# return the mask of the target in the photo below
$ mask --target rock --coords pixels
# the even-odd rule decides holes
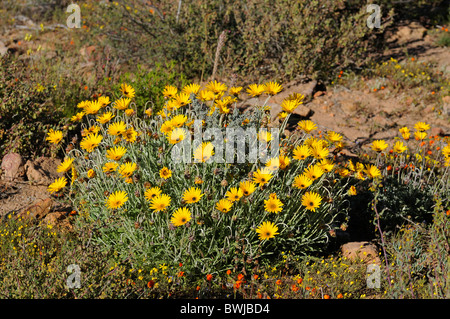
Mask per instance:
[[[44,200],[40,199],[34,202],[29,206],[18,213],[17,216],[28,219],[33,218],[40,219],[45,217],[50,211],[52,207],[53,203],[52,199],[49,197],[45,199]]]
[[[325,94],[325,92],[323,91],[316,91],[318,92],[314,93],[313,97],[315,98]]]
[[[449,117],[450,117],[450,96],[446,96],[444,97],[443,98],[443,103],[444,101],[443,108],[443,114]]]
[[[304,118],[309,118],[313,113],[313,111],[309,108],[303,104],[300,104],[292,113]],[[267,105],[271,107],[270,112],[271,117],[271,121],[274,122],[276,118],[279,113],[283,112],[283,110],[280,105],[273,103],[268,103]]]
[[[60,229],[69,231],[72,230],[72,226],[69,220],[66,216],[66,212],[52,212],[45,216],[45,218],[41,222],[45,225],[51,225],[51,226],[60,228]]]
[[[56,178],[60,177],[56,170],[61,161],[58,159],[45,157],[41,157],[33,161],[28,160],[25,165],[26,175],[29,181],[37,185],[50,185]]]
[[[43,171],[36,167],[32,161],[28,160],[25,165],[27,179],[34,184],[39,185],[50,185],[52,182],[45,174]]]
[[[362,260],[365,264],[374,264],[381,265],[381,260],[380,260],[377,248],[374,244],[370,244],[369,242],[364,241],[362,242],[350,242],[343,245],[341,249],[343,256],[349,259],[356,261]]]
[[[390,41],[398,41],[398,44],[403,44],[414,41],[421,40],[423,39],[427,32],[426,28],[417,22],[413,22],[408,25],[402,26],[399,27],[397,31],[389,40]]]
[[[301,104],[293,111],[293,114],[297,114],[298,115],[305,118],[309,118],[313,113],[313,111],[305,105]]]
[[[8,49],[5,44],[1,41],[0,42],[0,57],[4,56],[8,51]]]
[[[440,127],[432,127],[430,130],[430,136],[441,136],[441,137],[446,135],[445,131]]]
[[[2,172],[2,179],[4,179],[8,181],[12,181],[16,179],[21,178],[24,174],[23,160],[20,154],[16,153],[8,153],[3,157],[1,166]]]
[[[313,81],[307,83],[307,84],[303,92],[299,92],[304,95],[306,99],[311,98],[312,98],[318,83],[317,80],[313,80]]]

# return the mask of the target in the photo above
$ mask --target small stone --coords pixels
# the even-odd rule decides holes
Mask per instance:
[[[321,91],[316,91],[318,92],[314,93],[313,97],[314,95],[314,99],[315,98],[325,94],[325,92]]]

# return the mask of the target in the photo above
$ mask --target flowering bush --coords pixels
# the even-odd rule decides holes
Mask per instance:
[[[278,131],[283,132],[292,111],[302,103],[303,96],[299,94],[290,95],[282,104],[283,111],[278,115],[284,120],[279,128],[271,127],[266,102],[283,88],[276,83],[270,82],[263,85],[250,85],[246,92],[261,99],[251,110],[241,111],[235,106],[243,87],[227,88],[225,84],[214,81],[202,88],[196,84],[186,85],[180,92],[176,87],[168,86],[163,91],[166,101],[164,109],[156,113],[147,108],[144,118],[136,116],[137,105],[133,102],[136,90],[127,84],[121,86],[122,97],[112,102],[106,97],[80,103],[80,116],[77,120],[84,121],[81,141],[69,151],[57,171],[68,174],[49,186],[49,191],[56,194],[67,192],[82,215],[78,221],[96,225],[96,241],[108,247],[112,247],[124,258],[131,257],[136,263],[153,264],[177,264],[181,262],[191,270],[191,275],[217,272],[229,268],[253,267],[284,250],[300,255],[308,254],[324,247],[330,235],[346,218],[347,176],[340,171],[333,158],[343,145],[341,135],[330,131],[324,136],[319,133],[315,124],[308,120],[300,121],[295,134],[279,137]],[[236,140],[237,152],[233,153],[234,147],[233,131],[244,133],[249,137],[248,142]],[[53,131],[48,134],[49,142],[60,143],[62,136]],[[180,153],[192,143],[193,147],[186,153]]]

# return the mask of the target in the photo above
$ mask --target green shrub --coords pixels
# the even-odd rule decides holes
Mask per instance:
[[[174,60],[177,67],[190,78],[195,77],[206,81],[213,71],[220,34],[225,31],[226,39],[218,57],[218,76],[228,76],[234,73],[255,82],[265,78],[292,79],[299,76],[314,77],[326,81],[336,71],[349,67],[361,67],[367,60],[367,53],[375,48],[378,42],[377,37],[389,23],[383,24],[383,29],[369,29],[366,24],[368,16],[365,5],[349,3],[345,1],[322,1],[302,2],[289,0],[265,1],[258,0],[245,2],[206,0],[198,2],[182,2],[178,16],[177,2],[162,2],[148,6],[139,1],[126,0],[96,8],[86,16],[86,24],[93,27],[93,34],[115,34],[107,39],[119,57],[132,63],[153,63]],[[94,27],[99,21],[103,21],[101,29]],[[382,19],[387,20],[390,13],[386,12]]]

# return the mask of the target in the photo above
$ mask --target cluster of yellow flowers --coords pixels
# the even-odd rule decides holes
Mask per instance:
[[[135,94],[134,88],[126,84],[121,85],[122,97],[113,102],[107,97],[100,96],[96,101],[82,101],[78,106],[82,111],[73,117],[71,121],[81,121],[84,116],[95,117],[95,124],[83,130],[80,148],[86,152],[86,158],[103,143],[106,143],[103,135],[114,144],[105,151],[106,163],[102,164],[102,172],[108,176],[117,173],[127,184],[132,184],[134,175],[139,169],[139,163],[122,159],[128,154],[128,145],[138,142],[141,135],[158,136],[162,133],[169,145],[178,143],[185,139],[194,121],[183,107],[192,103],[192,96],[203,102],[211,101],[208,115],[212,115],[217,109],[220,114],[229,114],[244,87],[228,87],[224,84],[216,81],[211,81],[203,88],[197,84],[187,85],[179,91],[175,86],[167,85],[162,93],[166,101],[163,109],[155,114],[149,109],[145,112],[149,118],[157,115],[159,132],[139,131],[127,118],[136,114],[132,101]],[[309,119],[298,122],[297,131],[304,133],[301,143],[292,148],[292,155],[289,148],[282,149],[279,155],[268,160],[263,167],[257,168],[249,174],[249,178],[238,182],[236,186],[229,187],[224,196],[216,201],[214,208],[223,213],[228,213],[242,200],[250,196],[258,189],[266,189],[278,170],[286,171],[294,166],[292,188],[300,191],[300,203],[307,211],[316,212],[321,206],[324,199],[316,190],[315,183],[328,173],[347,177],[352,174],[359,179],[376,179],[382,175],[376,165],[349,162],[347,167],[342,167],[333,161],[332,149],[339,151],[344,147],[343,136],[333,131],[329,131],[315,135],[318,126]],[[177,227],[187,224],[193,217],[191,206],[201,201],[205,194],[200,187],[187,185],[182,196],[182,207],[175,208],[171,217],[171,224]],[[152,211],[157,212],[167,211],[174,202],[169,194],[164,193],[160,186],[146,186],[144,195]],[[246,90],[249,96],[257,97],[265,94],[269,97],[279,93],[283,88],[278,83],[270,82],[264,84],[250,84]],[[270,193],[264,200],[265,212],[277,214],[283,211],[285,194]],[[120,209],[129,199],[130,194],[122,189],[108,194],[104,204],[110,209]],[[283,110],[278,116],[285,119],[302,103],[303,95],[293,93],[280,104]],[[255,229],[261,240],[273,238],[278,234],[278,225],[266,219]],[[214,153],[214,145],[210,142],[204,142],[194,150],[193,156],[197,163],[205,163]],[[65,173],[72,170],[72,183],[77,176],[73,157],[66,157],[58,168],[58,173]],[[52,193],[57,193],[67,185],[66,177],[62,177],[49,186],[48,190]],[[57,145],[63,138],[62,131],[49,131],[47,140]],[[159,170],[159,177],[169,184],[173,173],[169,167],[165,166]],[[379,153],[383,151],[389,146],[383,140],[373,141],[372,149]],[[407,149],[401,142],[397,142],[392,148],[399,154]],[[271,133],[258,134],[259,140],[272,141]],[[425,123],[415,125],[417,132],[423,132],[429,128]],[[87,171],[87,179],[95,178],[98,173],[92,168]],[[356,191],[353,185],[349,191],[349,195],[355,195]],[[194,184],[203,184],[203,180],[198,176]],[[125,121],[118,113],[125,113]],[[400,132],[406,135],[406,129],[402,128]],[[299,167],[303,167],[299,173]]]

